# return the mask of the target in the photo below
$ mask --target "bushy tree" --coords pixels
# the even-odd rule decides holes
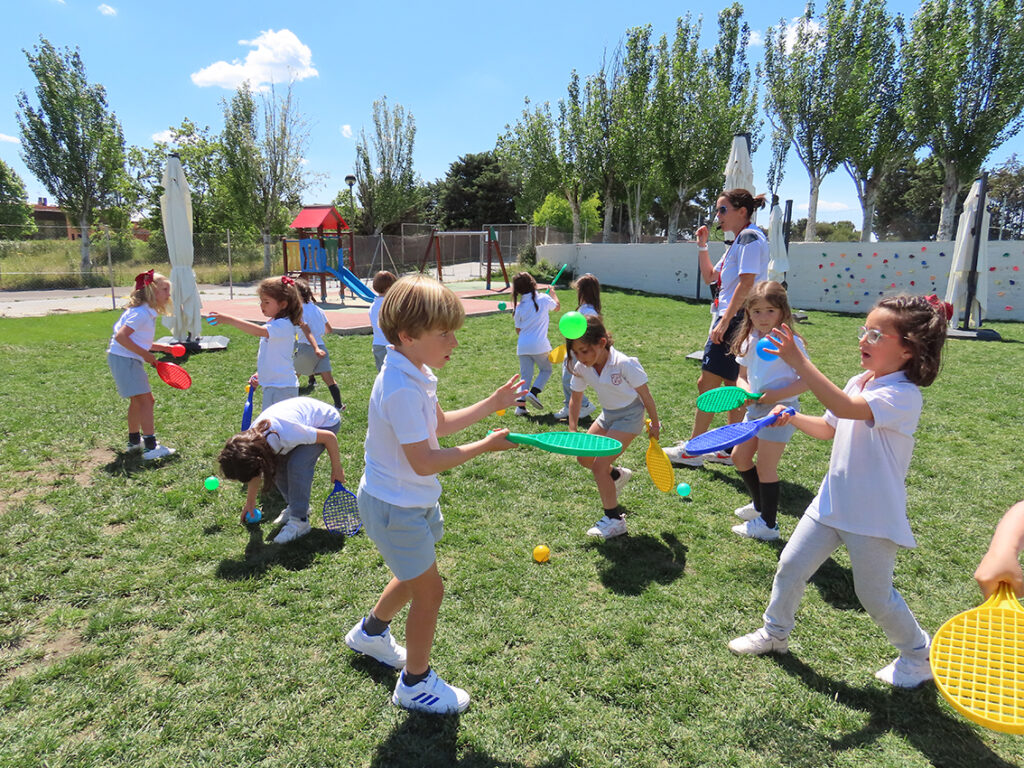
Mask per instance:
[[[488,152],[466,154],[451,164],[445,179],[440,186],[437,204],[439,217],[444,229],[463,229],[478,230],[487,224],[512,223],[522,221],[516,211],[515,202],[517,188],[503,168],[495,152]]]
[[[991,170],[988,180],[988,198],[995,205],[996,213],[991,219],[992,227],[991,238],[1024,239],[1024,167],[1015,153],[1008,160]]]
[[[414,116],[398,104],[391,110],[385,97],[373,103],[374,132],[369,141],[363,129],[356,147],[356,174],[359,200],[362,210],[361,223],[364,230],[378,235],[389,227],[393,227],[421,207],[423,196],[414,171],[413,156],[416,128]]]
[[[874,231],[879,240],[927,241],[935,239],[941,212],[941,192],[945,176],[940,163],[933,155],[921,160],[911,158],[900,167],[892,171],[880,186],[874,220]],[[966,194],[960,193],[954,210],[958,214]]]
[[[0,159],[0,239],[10,240],[27,239],[37,232],[37,227],[32,216],[32,208],[26,201],[26,191],[23,181],[8,164]]]
[[[535,226],[542,227],[549,226],[562,232],[571,233],[573,228],[573,216],[568,201],[561,195],[553,193],[547,196],[544,202],[533,215],[533,222]],[[585,239],[599,231],[601,224],[601,218],[599,213],[600,201],[596,194],[582,201],[580,208],[580,222]]]

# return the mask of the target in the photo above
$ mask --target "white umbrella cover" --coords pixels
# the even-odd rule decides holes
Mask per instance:
[[[748,134],[734,134],[730,153],[725,169],[724,190],[739,188],[748,190],[751,194],[755,194],[754,175],[750,152],[750,139]],[[736,233],[726,233],[726,239],[733,239]],[[751,222],[756,222],[756,211],[754,211],[751,218]]]
[[[781,283],[785,277],[785,273],[789,271],[789,265],[783,230],[783,211],[777,203],[772,209],[770,214],[769,233],[770,259],[768,267],[768,278]]]
[[[967,299],[968,277],[970,273],[976,234],[974,228],[980,196],[981,180],[977,179],[974,183],[964,203],[963,212],[959,218],[953,255],[948,278],[945,300],[953,305],[954,311],[949,325],[956,326],[963,316]],[[987,306],[987,246],[990,216],[986,208],[983,216],[977,266],[978,277],[973,305],[970,309],[969,327],[979,328]]]
[[[184,175],[180,159],[172,154],[169,158],[161,181],[164,191],[160,198],[163,226],[172,268],[171,272],[173,315],[164,321],[175,340],[198,339],[201,333],[201,302],[194,272],[192,268],[194,258],[193,239],[193,221],[190,189]]]

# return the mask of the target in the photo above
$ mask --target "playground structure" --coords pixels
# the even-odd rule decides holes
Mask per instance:
[[[432,229],[425,249],[419,265],[419,271],[423,272],[426,268],[427,263],[433,253],[438,280],[443,282],[442,269],[442,239],[448,239],[462,237],[479,238],[485,243],[486,257],[485,275],[486,279],[486,289],[491,291],[491,278],[494,259],[496,255],[505,283],[505,289],[511,287],[497,234],[492,226],[486,230],[478,231],[468,231],[444,232]],[[484,261],[481,256],[480,262],[482,266]]]
[[[327,278],[336,279],[341,283],[341,297],[344,301],[344,288],[348,288],[354,296],[371,303],[376,295],[355,275],[354,246],[353,233],[338,211],[331,205],[305,206],[289,226],[300,233],[298,239],[282,239],[284,273],[290,276],[299,277],[313,283],[318,279],[320,284],[322,301],[326,301],[327,291]],[[344,266],[345,248],[342,244],[343,237],[347,239],[349,268]],[[327,236],[327,232],[334,232],[334,237]]]

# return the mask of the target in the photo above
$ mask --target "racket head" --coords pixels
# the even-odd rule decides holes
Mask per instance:
[[[649,438],[649,446],[645,455],[648,472],[653,483],[661,492],[670,492],[675,484],[674,470],[669,459],[657,441]]]
[[[572,432],[548,432],[550,433],[530,434],[511,433],[506,437],[511,442],[535,446],[549,452],[566,455],[590,457],[615,456],[622,452],[623,448],[621,442],[610,437],[588,433]]]
[[[714,452],[727,449],[744,442],[754,436],[759,428],[759,420],[752,422],[742,422],[735,424],[728,424],[694,437],[685,444],[684,451],[691,456]]]
[[[323,506],[323,521],[326,529],[334,533],[341,533],[347,536],[353,536],[360,530],[362,524],[358,512],[357,498],[339,482],[335,481],[333,491],[326,499]]]
[[[185,369],[176,364],[167,362],[157,362],[156,369],[159,377],[171,387],[184,390],[189,388],[192,383],[192,379]]]
[[[724,386],[709,390],[699,395],[696,402],[697,408],[705,413],[718,413],[732,410],[746,403],[748,397],[759,397],[760,393],[752,395],[741,388],[736,386]]]
[[[936,686],[947,701],[958,711],[972,721],[987,728],[1008,733],[1024,734],[1024,650],[1020,644],[1024,634],[1024,611],[1007,583],[1003,582],[988,600],[980,606],[957,615],[946,622],[934,635],[930,650],[930,663]]]

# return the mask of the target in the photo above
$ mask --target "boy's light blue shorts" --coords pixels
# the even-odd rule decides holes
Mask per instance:
[[[435,561],[435,544],[443,537],[443,517],[438,503],[430,508],[417,508],[399,507],[376,498],[360,486],[357,495],[359,514],[367,534],[374,543],[390,569],[399,580],[410,580],[423,574]]]

